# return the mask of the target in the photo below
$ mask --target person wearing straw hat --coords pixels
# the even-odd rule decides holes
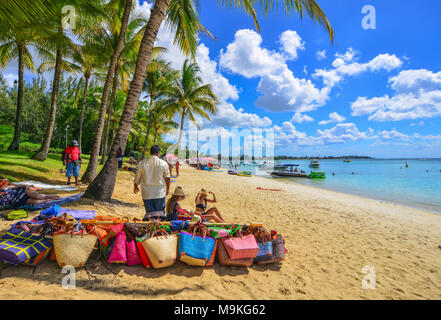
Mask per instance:
[[[216,222],[225,222],[219,210],[215,207],[213,207],[207,210],[207,204],[208,202],[212,203],[216,203],[217,201],[216,197],[214,193],[210,191],[208,193],[205,189],[201,189],[201,190],[197,195],[195,200],[196,208],[196,214],[201,216],[203,219],[208,220],[212,220]],[[211,194],[213,197],[213,199],[208,199],[208,194]]]
[[[182,188],[183,187],[177,186],[174,191],[173,193],[167,202],[166,207],[167,220],[170,221],[179,219],[178,218],[178,211],[183,209],[179,205],[178,201],[180,201],[184,200],[186,196]]]
[[[143,219],[143,221],[154,219],[166,220],[165,211],[165,197],[169,194],[170,182],[170,174],[167,162],[159,158],[161,149],[157,144],[150,148],[151,157],[140,162],[137,169],[134,181],[134,193],[136,194],[140,191],[139,186],[141,186],[142,195],[146,213]]]

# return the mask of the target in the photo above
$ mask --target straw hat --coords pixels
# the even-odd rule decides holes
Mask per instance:
[[[185,197],[185,194],[182,188],[183,187],[177,186],[174,191],[172,195],[177,196],[181,196]]]

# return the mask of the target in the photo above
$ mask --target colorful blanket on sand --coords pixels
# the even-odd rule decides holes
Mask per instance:
[[[79,201],[83,193],[79,193],[77,194],[60,198],[56,200],[50,201],[42,204],[38,204],[28,205],[21,206],[21,208],[29,211],[34,211],[42,209],[48,208],[55,205],[62,205],[71,202],[75,201]]]

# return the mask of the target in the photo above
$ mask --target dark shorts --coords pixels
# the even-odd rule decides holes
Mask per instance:
[[[143,221],[146,221],[153,218],[154,219],[158,219],[158,218],[162,221],[166,220],[165,211],[165,196],[164,198],[150,199],[143,199],[146,212],[146,214],[143,219]]]

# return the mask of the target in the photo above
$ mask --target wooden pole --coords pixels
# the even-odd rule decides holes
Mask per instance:
[[[79,221],[83,224],[92,224],[101,225],[99,224],[107,225],[111,225],[123,223],[127,222],[134,223],[142,225],[148,225],[152,223],[155,223],[155,221],[124,221],[126,220],[118,221],[106,221],[86,220]],[[251,223],[247,224],[231,223],[203,223],[207,226],[226,226],[235,225],[242,226],[261,227],[263,223]],[[159,221],[159,224],[171,226],[171,222],[167,221]],[[190,225],[196,224],[194,223],[190,223]]]

